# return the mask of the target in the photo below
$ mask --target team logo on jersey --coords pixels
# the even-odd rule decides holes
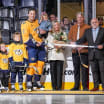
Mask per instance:
[[[23,53],[24,52],[20,49],[16,49],[18,50],[14,50],[15,54],[18,55],[22,55]]]
[[[8,59],[2,59],[3,61],[3,63],[8,63]]]

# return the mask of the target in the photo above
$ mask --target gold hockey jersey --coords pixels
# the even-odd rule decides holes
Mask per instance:
[[[27,51],[26,50],[26,46],[23,44],[17,44],[13,43],[8,47],[9,49],[9,58],[11,58],[12,57],[14,62],[23,62],[25,60],[23,59],[28,59]]]
[[[22,35],[23,43],[25,43],[30,39],[31,35],[35,41],[38,42],[42,42],[42,40],[43,39],[39,38],[37,31],[38,26],[39,28],[38,20],[36,20],[33,22],[31,22],[27,20],[28,21],[23,22],[21,25],[21,29]]]
[[[8,70],[9,68],[9,66],[8,55],[0,53],[0,69],[3,70]]]

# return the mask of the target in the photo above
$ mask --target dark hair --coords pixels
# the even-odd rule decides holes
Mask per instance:
[[[21,37],[21,33],[19,32],[14,32],[13,35],[13,39],[16,35],[20,35]]]
[[[56,16],[55,17],[57,16],[53,13],[48,16],[50,17],[52,15]]]
[[[66,16],[62,18],[63,23],[64,21],[64,19],[69,17]]]
[[[100,20],[104,20],[103,19],[102,17],[98,17],[98,21]]]
[[[20,35],[22,33],[18,32],[14,32],[13,35]]]
[[[35,12],[37,11],[33,8],[30,8],[28,11],[28,15],[30,11],[35,11]]]

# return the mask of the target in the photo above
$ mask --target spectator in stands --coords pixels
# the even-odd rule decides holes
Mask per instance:
[[[64,59],[65,61],[64,54],[64,50],[62,46],[54,46],[55,43],[61,44],[66,42],[67,41],[67,37],[66,33],[61,30],[61,28],[60,23],[56,21],[55,23],[54,21],[53,27],[52,31],[53,29],[53,31],[49,33],[47,38],[46,40],[48,47],[49,51],[48,52],[48,59],[50,62],[50,70],[51,74],[52,86],[53,90],[61,90],[62,88],[62,83],[63,69]]]
[[[77,24],[77,20],[76,19],[72,19],[70,26],[70,29],[72,25],[73,27],[73,25]]]
[[[50,17],[50,20],[52,23],[58,19],[56,18],[55,14],[50,14],[49,19]]]
[[[74,87],[70,90],[74,91],[72,90],[79,90],[80,88],[80,67],[81,65],[82,78],[82,82],[83,90],[88,90],[87,86],[88,78],[88,68],[85,67],[82,63],[82,62],[87,65],[88,65],[88,49],[85,48],[83,49],[79,52],[77,49],[73,49],[72,52],[72,56],[74,68],[74,75],[75,83]],[[86,29],[87,29],[91,26],[88,26],[88,25],[84,23],[84,17],[82,13],[80,11],[79,14],[78,12],[76,16],[77,20],[77,24],[73,25],[70,30],[69,35],[69,40],[73,41],[73,42],[81,38],[83,35]]]
[[[68,35],[70,28],[70,23],[68,17],[63,17],[62,21],[62,25],[61,26],[62,30],[66,32],[67,36]]]
[[[103,20],[104,19],[100,17],[98,18],[99,24],[100,27],[104,27]]]

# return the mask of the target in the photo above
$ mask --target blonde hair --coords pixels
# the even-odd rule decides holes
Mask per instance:
[[[54,25],[57,23],[60,25],[60,22],[56,21],[55,20],[52,24],[52,32],[55,33]],[[60,28],[59,33],[61,30],[61,25]]]
[[[46,14],[43,15],[41,15],[41,20],[43,21],[44,20],[44,16],[46,16],[48,20],[48,15]]]

